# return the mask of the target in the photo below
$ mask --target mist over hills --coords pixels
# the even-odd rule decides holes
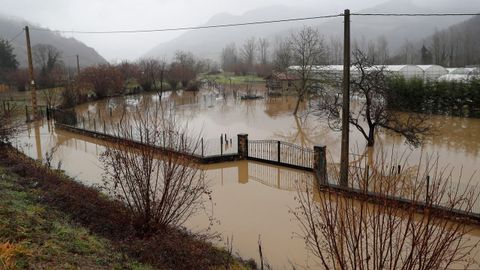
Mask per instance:
[[[64,37],[58,33],[51,31],[34,31],[30,30],[31,47],[37,44],[49,44],[55,47],[62,52],[62,56],[61,60],[69,67],[76,67],[76,59],[75,55],[79,54],[80,64],[83,67],[107,62],[103,57],[92,48],[77,40],[78,39]],[[9,40],[19,33],[25,25],[29,25],[32,27],[41,28],[24,20],[16,18],[9,18],[8,16],[0,14],[0,37]],[[26,45],[25,34],[23,33],[11,42],[18,62],[21,67],[27,66]]]
[[[182,50],[189,51],[198,56],[214,59],[218,58],[221,51],[224,46],[229,43],[234,42],[239,45],[252,36],[273,38],[275,34],[280,33],[283,31],[297,28],[302,26],[304,22],[294,22],[292,23],[280,23],[259,25],[199,30],[189,31],[170,41],[158,45],[144,55],[146,57],[170,57],[178,50]],[[212,17],[205,25],[237,23],[252,21],[259,21],[269,19],[280,19],[307,16],[312,16],[320,11],[313,11],[309,10],[292,8],[283,6],[270,6],[272,7],[256,9],[245,13],[243,15],[237,16],[226,13],[221,13]]]
[[[177,50],[189,51],[198,56],[217,60],[226,44],[235,42],[238,48],[246,40],[251,37],[266,37],[274,46],[276,37],[288,36],[292,31],[297,30],[304,25],[317,27],[326,38],[343,36],[343,18],[335,18],[326,20],[313,20],[298,22],[247,26],[231,28],[220,28],[189,31],[168,42],[157,45],[143,56],[148,57],[172,57]],[[351,32],[353,41],[359,43],[366,43],[370,40],[375,40],[383,36],[394,54],[406,41],[415,42],[426,39],[437,30],[442,30],[468,19],[470,17],[457,16],[453,17],[376,17],[352,16]],[[392,0],[376,6],[357,11],[353,10],[350,12],[365,13],[436,13],[475,12],[480,11],[480,1],[459,0],[455,1],[443,0]],[[204,25],[209,25],[286,18],[316,16],[329,13],[316,7],[304,9],[298,9],[282,6],[274,6],[266,8],[256,9],[239,16],[221,13],[214,16]]]

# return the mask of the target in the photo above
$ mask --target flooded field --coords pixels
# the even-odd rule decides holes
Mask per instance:
[[[258,259],[258,239],[261,238],[264,256],[275,269],[291,269],[292,264],[314,267],[313,255],[307,253],[303,240],[295,236],[298,227],[289,211],[295,208],[296,180],[312,177],[304,172],[255,162],[241,161],[206,166],[207,174],[213,193],[213,214],[216,220],[211,230],[221,233],[224,238],[233,237],[233,247],[242,257]],[[304,110],[299,118],[291,116],[296,100],[291,97],[283,97],[254,100],[242,100],[205,91],[195,94],[180,91],[169,93],[160,100],[156,94],[121,97],[81,105],[76,108],[81,124],[91,128],[95,119],[95,128],[103,128],[103,121],[116,122],[124,108],[131,110],[141,110],[141,101],[147,99],[153,102],[163,102],[171,106],[180,120],[187,122],[190,132],[201,135],[209,144],[213,152],[217,151],[221,133],[232,139],[231,151],[235,151],[237,133],[247,133],[250,139],[274,139],[293,143],[310,148],[314,145],[326,145],[330,163],[339,163],[340,133],[331,130],[327,123],[309,110]],[[406,145],[401,137],[386,133],[379,134],[376,149],[383,148],[408,155],[409,164],[416,164],[420,158],[429,155],[438,156],[441,165],[450,165],[463,173],[462,181],[466,181],[480,166],[480,119],[471,119],[436,116],[431,119],[435,132],[422,148],[414,149]],[[53,160],[54,167],[58,165],[69,175],[88,185],[101,184],[102,168],[98,158],[104,149],[102,141],[54,128],[52,123],[44,121],[30,124],[28,130],[16,139],[16,146],[33,158],[43,158],[46,152],[55,149]],[[365,141],[358,131],[351,129],[351,152],[363,152]],[[190,220],[187,226],[194,231],[206,228],[209,222],[204,215],[200,214]],[[315,106],[311,104],[304,104],[304,108]]]

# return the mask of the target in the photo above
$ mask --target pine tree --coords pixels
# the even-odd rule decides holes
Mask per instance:
[[[0,43],[0,82],[5,82],[7,78],[6,78],[8,73],[12,71],[17,69],[18,65],[18,62],[14,53],[13,54],[13,49],[9,41],[1,38]]]

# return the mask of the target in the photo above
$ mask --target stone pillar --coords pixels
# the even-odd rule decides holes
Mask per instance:
[[[238,134],[237,137],[238,147],[238,151],[239,159],[247,159],[248,155],[248,134]]]
[[[313,163],[314,174],[317,182],[319,186],[327,185],[328,184],[327,175],[327,171],[326,150],[326,146],[314,146],[314,165]]]

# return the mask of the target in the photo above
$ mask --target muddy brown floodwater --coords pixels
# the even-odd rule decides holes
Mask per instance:
[[[298,227],[289,211],[296,206],[294,199],[296,192],[295,181],[305,177],[305,172],[249,161],[240,161],[206,166],[213,193],[213,213],[216,220],[211,230],[221,233],[224,238],[233,236],[234,249],[243,257],[258,259],[258,238],[261,237],[263,252],[269,263],[276,269],[291,269],[291,263],[316,268],[313,256],[306,251],[303,241],[295,236]],[[196,95],[179,91],[166,94],[161,100],[172,107],[179,119],[188,123],[189,131],[200,134],[215,148],[221,134],[226,134],[236,145],[236,134],[247,133],[250,139],[272,139],[290,142],[307,147],[315,145],[326,145],[330,155],[329,162],[339,162],[340,133],[330,130],[327,123],[314,114],[303,111],[301,117],[295,118],[291,113],[295,105],[295,98],[283,97],[244,101],[210,91],[202,91]],[[450,165],[463,173],[462,181],[467,181],[480,166],[480,119],[474,119],[436,116],[431,119],[435,132],[421,148],[413,149],[406,145],[401,137],[383,132],[378,135],[376,148],[393,149],[398,153],[406,153],[410,164],[416,164],[420,158],[429,155],[438,156],[440,165]],[[54,128],[53,124],[45,121],[29,124],[27,131],[15,139],[15,145],[30,156],[37,159],[45,156],[45,152],[55,148],[53,163],[55,167],[59,162],[67,174],[88,185],[100,184],[102,172],[99,156],[104,149],[103,142],[87,137]],[[137,109],[144,99],[160,103],[160,99],[156,94],[133,95],[79,105],[76,109],[79,119],[85,119],[87,127],[96,116],[98,125],[116,118],[125,107],[130,110]],[[209,223],[205,215],[199,213],[188,222],[187,227],[193,231],[205,229]],[[366,143],[359,133],[351,129],[351,152],[359,152]],[[476,229],[473,234],[476,238],[480,233]],[[304,108],[311,105],[304,103]]]

